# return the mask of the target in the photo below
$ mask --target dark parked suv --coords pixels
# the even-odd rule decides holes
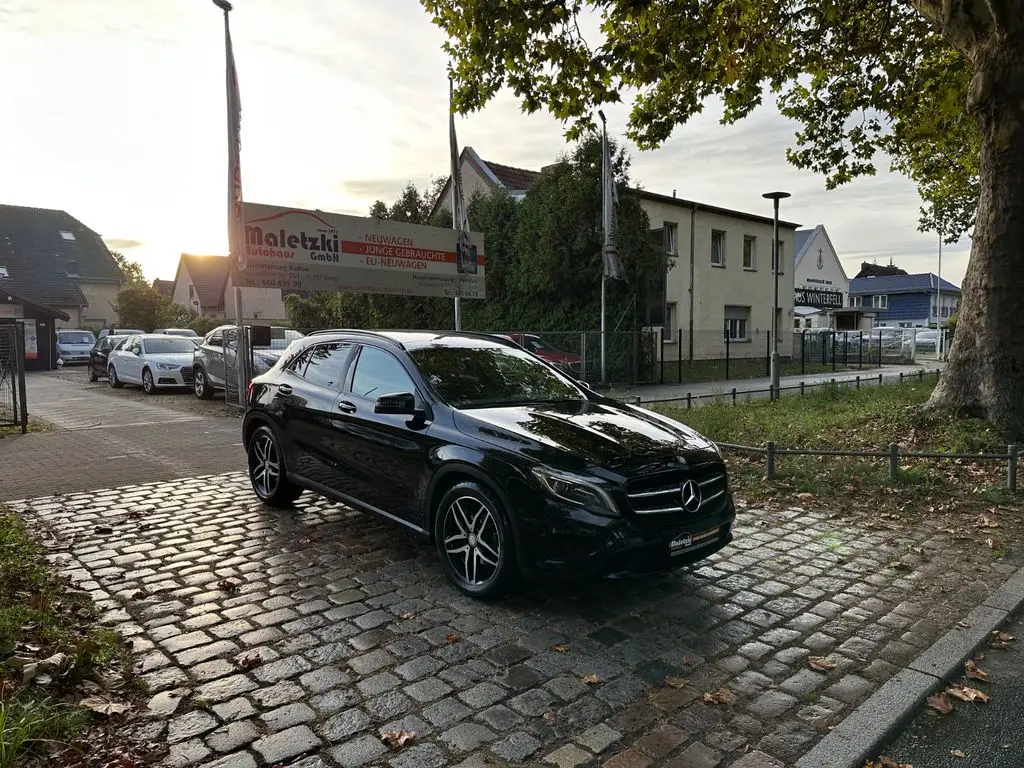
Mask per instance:
[[[461,591],[480,598],[498,595],[517,572],[536,578],[563,572],[603,575],[657,571],[702,559],[730,543],[735,514],[722,457],[715,445],[685,426],[656,414],[603,397],[579,384],[513,342],[483,335],[422,332],[368,332],[342,330],[317,332],[291,344],[270,371],[252,380],[243,430],[251,482],[256,495],[271,506],[287,506],[307,489],[394,521],[435,542],[445,573]]]

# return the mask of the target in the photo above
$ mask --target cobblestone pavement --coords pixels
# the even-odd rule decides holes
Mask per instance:
[[[522,592],[489,605],[464,598],[445,582],[430,548],[390,525],[307,494],[292,511],[273,511],[257,503],[240,473],[20,501],[14,506],[48,527],[56,557],[106,611],[103,621],[130,636],[155,708],[174,713],[147,723],[146,736],[168,740],[168,766],[202,765],[236,768],[273,765],[426,768],[516,765],[695,768],[769,768],[791,763],[835,722],[985,597],[1015,566],[993,560],[990,551],[958,552],[937,524],[923,524],[907,535],[858,528],[799,510],[772,514],[742,509],[733,545],[701,565],[664,576]],[[413,744],[392,752],[380,740],[382,732],[415,731]],[[830,656],[837,668],[822,674],[806,665],[809,655]],[[722,691],[724,703],[707,703],[705,694]]]

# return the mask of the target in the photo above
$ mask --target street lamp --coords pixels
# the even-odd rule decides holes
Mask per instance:
[[[791,196],[789,192],[775,191],[762,194],[764,198],[773,200],[773,241],[772,245],[774,290],[773,297],[773,308],[771,325],[772,343],[772,348],[770,356],[770,375],[772,394],[773,399],[779,399],[780,376],[779,365],[779,330],[778,325],[779,303],[779,273],[781,265],[781,261],[778,247],[779,243],[779,201]]]

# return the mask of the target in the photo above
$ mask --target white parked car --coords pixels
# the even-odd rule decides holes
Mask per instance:
[[[113,388],[119,388],[126,384],[141,385],[147,394],[153,394],[162,388],[191,388],[193,384],[193,356],[196,346],[190,339],[176,336],[151,334],[130,336],[122,345],[111,353],[108,359],[108,383]]]

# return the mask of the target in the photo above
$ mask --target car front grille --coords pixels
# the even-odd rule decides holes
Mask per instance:
[[[712,512],[720,506],[727,492],[727,478],[722,465],[706,464],[701,466],[658,473],[654,476],[630,481],[627,487],[627,497],[630,507],[635,514],[657,521],[672,522]],[[699,488],[700,502],[696,508],[688,509],[684,506],[684,484],[689,480],[694,480]]]

